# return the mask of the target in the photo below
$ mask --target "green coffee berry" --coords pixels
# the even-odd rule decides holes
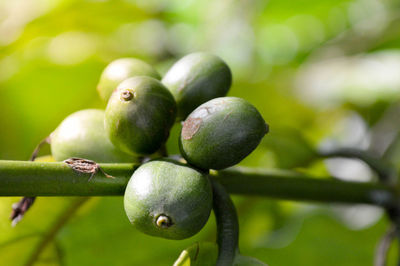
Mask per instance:
[[[177,119],[184,120],[190,112],[192,112],[196,107],[205,102],[214,98],[225,96],[230,88],[232,81],[231,71],[225,62],[218,57],[208,53],[200,52],[187,55],[174,64],[161,81],[172,93],[177,103],[178,109]]]
[[[132,162],[135,160],[133,156],[122,152],[115,147],[109,140],[104,128],[104,111],[95,109],[86,109],[74,113],[65,118],[57,128],[51,135],[51,152],[56,161],[61,161],[73,157],[83,158],[96,161],[97,162],[108,162],[112,163],[121,162]]]
[[[113,61],[105,68],[101,75],[97,88],[100,97],[107,102],[112,93],[118,85],[120,83],[124,80],[130,77],[137,76],[148,76],[157,79],[161,78],[159,74],[152,66],[141,60],[133,58],[122,58]]]
[[[176,114],[176,104],[172,95],[158,80],[148,77],[140,76],[127,79],[122,82],[113,93],[108,103],[105,114],[105,125],[106,131],[112,143],[124,152],[132,154],[151,154],[158,150],[167,139],[171,128],[174,122]]]
[[[161,160],[156,160],[141,165],[134,173],[129,181],[125,191],[124,200],[124,205],[126,213],[130,221],[136,228],[144,233],[154,236],[170,239],[182,239],[190,237],[197,233],[204,226],[208,219],[212,208],[212,189],[207,176],[187,166],[173,161]]]
[[[268,126],[265,122],[260,114],[255,107],[243,99],[234,97],[222,97],[214,99],[203,104],[193,111],[187,118],[183,124],[180,139],[180,149],[183,156],[189,163],[203,169],[221,169],[232,166],[238,163],[253,151],[258,145],[263,137],[268,131]]]

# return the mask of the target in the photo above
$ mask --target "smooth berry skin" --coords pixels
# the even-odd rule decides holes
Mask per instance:
[[[129,181],[125,191],[124,200],[125,211],[129,220],[137,229],[146,234],[167,239],[184,239],[193,236],[202,229],[208,220],[212,207],[212,190],[210,182],[207,176],[192,168],[182,164],[173,161],[161,160],[155,160],[141,165],[134,173]]]
[[[169,70],[163,78],[162,82],[171,92],[177,103],[178,111],[177,120],[183,120],[197,107],[201,104],[216,97],[221,97],[227,94],[232,83],[232,74],[227,64],[219,57],[209,53],[199,52],[187,55],[175,63]]]
[[[109,139],[104,128],[104,111],[96,109],[86,109],[74,113],[65,118],[55,131],[50,135],[51,143],[51,153],[56,161],[61,161],[73,157],[83,158],[103,163],[134,162],[136,160],[134,156],[125,153],[116,148]]]
[[[156,79],[144,76],[139,76],[124,80],[113,93],[106,108],[104,121],[107,134],[112,143],[121,150],[132,155],[147,155],[156,152],[167,139],[171,128],[174,123],[176,115],[176,104],[174,98],[165,86]]]
[[[104,101],[108,101],[112,93],[121,82],[126,79],[131,77],[138,76],[147,76],[152,77],[159,80],[161,77],[159,73],[149,64],[141,60],[134,58],[121,58],[111,62],[103,71],[100,77],[99,82],[97,86],[97,90],[100,96]]]
[[[223,169],[234,165],[240,162],[256,148],[269,129],[261,115],[255,107],[243,99],[234,97],[221,97],[209,101],[201,105],[197,108],[188,116],[183,125],[179,141],[181,154],[191,164],[202,169]]]

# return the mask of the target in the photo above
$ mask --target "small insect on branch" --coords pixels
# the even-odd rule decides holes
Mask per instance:
[[[63,161],[65,163],[71,168],[75,171],[79,173],[86,173],[91,174],[89,179],[87,180],[89,181],[92,179],[94,175],[98,173],[99,171],[103,173],[107,178],[116,178],[106,173],[100,166],[100,165],[93,161],[85,159],[73,157]]]

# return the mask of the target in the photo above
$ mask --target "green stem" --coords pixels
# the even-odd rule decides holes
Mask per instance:
[[[231,199],[229,195],[224,188],[224,187],[214,180],[212,181],[213,189],[213,209],[215,214],[217,226],[217,235],[218,253],[217,266],[229,266],[233,265],[234,260],[235,256],[238,252],[239,227],[237,214],[235,208]]]
[[[323,178],[318,179],[292,171],[276,170],[263,170],[239,168],[233,168],[219,171],[212,171],[210,175],[224,186],[229,193],[248,195],[264,196],[272,198],[307,201],[374,204],[381,206],[396,206],[400,194],[397,188],[384,184],[374,183],[348,182]],[[102,169],[108,174],[116,178],[107,178],[100,172],[95,175],[92,180],[88,181],[90,174],[77,173],[64,163],[60,162],[36,162],[14,161],[0,161],[0,196],[102,196],[123,195],[127,183],[134,170],[139,165],[129,164],[101,164]]]
[[[341,157],[346,158],[353,158],[358,159],[362,161],[368,165],[372,170],[376,172],[381,182],[389,183],[393,182],[396,172],[390,164],[382,160],[378,157],[372,156],[366,151],[358,149],[350,148],[340,148],[336,149],[323,151],[318,151],[318,155],[323,158]]]
[[[324,178],[318,179],[292,171],[243,168],[233,168],[213,173],[215,178],[231,193],[236,194],[263,196],[288,200],[295,200],[325,202],[350,203],[364,203],[382,206],[394,206],[397,204],[399,193],[396,188],[384,184],[342,181],[331,178]]]
[[[19,161],[0,161],[0,196],[27,196],[31,197],[36,196],[82,196],[123,195],[127,183],[137,165],[129,164],[101,164],[103,171],[116,178],[107,178],[99,171],[90,182],[89,180],[91,174],[78,173],[69,167],[66,163],[60,162],[41,162]]]

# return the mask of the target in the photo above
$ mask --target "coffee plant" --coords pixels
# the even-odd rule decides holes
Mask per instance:
[[[185,56],[174,64],[162,78],[152,66],[136,58],[124,58],[113,61],[102,71],[97,88],[100,98],[108,102],[105,110],[95,109],[85,109],[67,116],[54,131],[40,143],[29,161],[0,161],[0,196],[24,196],[19,202],[13,205],[11,217],[14,226],[29,214],[37,196],[104,196],[119,195],[124,197],[123,205],[128,219],[132,226],[147,235],[174,240],[180,240],[192,237],[201,231],[209,219],[212,209],[215,216],[217,231],[216,242],[197,242],[185,249],[175,262],[174,266],[193,265],[267,265],[259,260],[242,253],[239,247],[239,224],[238,215],[230,194],[276,198],[281,199],[354,204],[359,203],[376,205],[384,209],[391,223],[387,233],[380,241],[376,253],[375,265],[385,265],[390,245],[399,233],[400,219],[399,191],[397,183],[397,169],[384,159],[359,149],[350,148],[310,149],[305,159],[312,161],[328,158],[339,157],[358,159],[370,167],[379,179],[375,182],[341,181],[333,178],[323,179],[313,177],[302,171],[243,168],[235,166],[246,158],[275,127],[266,122],[256,107],[242,98],[226,96],[232,83],[232,74],[227,64],[217,56],[209,53],[199,52]],[[181,154],[169,154],[166,141],[173,136],[170,132],[175,123],[182,126],[174,142]],[[48,142],[51,147],[51,157],[38,157],[39,151]],[[87,199],[81,198],[70,211],[74,211]]]

